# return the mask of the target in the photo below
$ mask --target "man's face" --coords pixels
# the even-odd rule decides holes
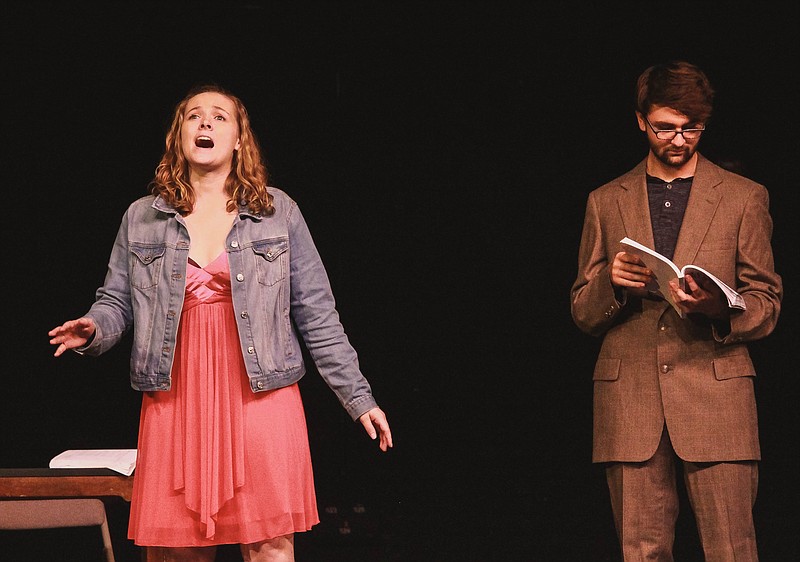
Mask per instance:
[[[701,134],[695,132],[695,138],[687,138],[682,134],[677,134],[671,139],[659,139],[656,130],[663,136],[679,131],[703,128],[705,124],[690,121],[687,116],[669,107],[653,106],[649,114],[645,116],[637,112],[637,119],[641,130],[646,133],[650,149],[656,158],[668,167],[679,168],[686,164],[695,155]]]

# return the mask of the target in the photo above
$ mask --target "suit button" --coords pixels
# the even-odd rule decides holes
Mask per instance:
[[[665,374],[669,372],[670,370],[670,366],[666,364],[663,364],[661,367],[661,372]]]

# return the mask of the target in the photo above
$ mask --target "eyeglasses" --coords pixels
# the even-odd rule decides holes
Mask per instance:
[[[705,129],[705,126],[686,129],[655,129],[645,116],[645,120],[658,139],[663,140],[672,140],[679,134],[681,134],[685,140],[692,140],[698,138]]]

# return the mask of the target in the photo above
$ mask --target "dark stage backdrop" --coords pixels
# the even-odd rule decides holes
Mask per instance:
[[[245,100],[268,161],[273,183],[299,201],[328,270],[342,319],[376,395],[391,420],[396,447],[385,456],[352,424],[312,367],[302,382],[323,524],[298,539],[298,561],[578,561],[615,559],[616,545],[602,472],[590,464],[592,367],[599,342],[578,332],[569,315],[569,296],[587,193],[638,163],[647,149],[635,124],[631,94],[637,75],[652,63],[685,57],[706,69],[718,92],[716,110],[700,151],[766,185],[771,193],[776,261],[787,286],[783,317],[771,338],[753,345],[764,457],[756,515],[763,560],[787,560],[797,549],[798,377],[790,354],[798,345],[797,126],[797,11],[780,2],[717,10],[699,2],[637,3],[621,8],[478,2],[383,3],[132,2],[83,7],[80,3],[11,1],[2,8],[4,231],[5,354],[0,432],[0,467],[41,467],[65,448],[135,448],[140,396],[128,387],[129,339],[98,360],[70,354],[53,360],[46,331],[86,312],[101,281],[119,221],[128,203],[143,195],[159,158],[173,106],[195,82],[219,81]],[[699,560],[691,515],[684,509],[676,548],[681,561]],[[135,560],[136,550],[125,538],[125,506],[115,506],[112,520],[120,560]],[[5,533],[0,541],[20,541]]]

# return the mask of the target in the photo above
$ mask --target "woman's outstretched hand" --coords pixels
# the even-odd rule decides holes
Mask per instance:
[[[380,434],[380,441],[379,445],[381,450],[385,452],[393,446],[391,432],[385,413],[381,409],[376,407],[361,415],[359,420],[372,440],[376,439]]]
[[[64,324],[49,331],[48,334],[51,338],[50,343],[57,346],[54,356],[58,357],[66,351],[72,349],[84,346],[94,334],[96,329],[93,319],[83,317],[78,319],[65,322]]]

